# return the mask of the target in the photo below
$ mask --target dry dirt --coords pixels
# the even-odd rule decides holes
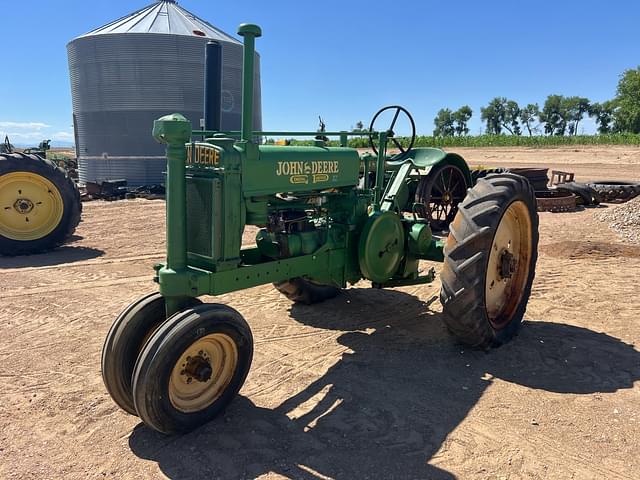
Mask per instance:
[[[499,148],[472,148],[462,147],[446,149],[460,154],[472,165],[482,165],[488,167],[499,167],[503,166],[520,167],[547,167],[551,170],[567,171],[576,173],[576,181],[582,182],[604,180],[637,181],[640,177],[640,146],[569,146],[571,147],[540,148],[505,147]]]
[[[164,236],[162,201],[131,200],[112,203],[88,202],[75,241],[51,254],[0,260],[0,478],[66,479],[105,478],[342,478],[466,478],[640,479],[640,348],[640,247],[625,244],[594,217],[594,209],[568,214],[541,213],[541,242],[536,281],[521,333],[513,342],[488,353],[467,350],[455,344],[442,325],[437,284],[379,291],[363,282],[333,300],[312,307],[294,306],[269,285],[227,295],[217,299],[238,309],[252,325],[256,346],[252,370],[240,395],[222,417],[185,436],[167,437],[154,433],[117,408],[104,389],[100,375],[100,350],[111,321],[130,302],[152,289],[151,266],[162,259]],[[501,163],[500,151],[507,156],[502,162],[536,163],[533,158],[555,158],[559,150],[509,151],[466,150],[463,154],[479,164]],[[597,177],[640,178],[638,151]],[[601,167],[583,152],[565,154],[578,158],[570,167],[586,179]]]

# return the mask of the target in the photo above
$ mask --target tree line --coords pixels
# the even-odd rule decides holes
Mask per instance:
[[[510,134],[519,136],[525,133],[531,136],[542,132],[546,135],[562,136],[569,135],[574,136],[578,135],[578,128],[585,115],[594,118],[599,134],[622,133],[640,133],[640,67],[627,70],[621,75],[614,98],[603,102],[591,102],[588,98],[576,96],[549,95],[541,108],[537,102],[521,106],[514,100],[503,97],[495,97],[486,106],[481,108],[481,120],[485,124],[486,135]],[[433,134],[437,137],[459,136],[468,135],[469,129],[467,125],[473,114],[472,110],[467,104],[454,111],[447,108],[440,109],[434,119],[435,128]]]

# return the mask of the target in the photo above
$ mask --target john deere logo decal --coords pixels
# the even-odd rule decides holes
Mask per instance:
[[[290,161],[288,162],[277,162],[276,171],[276,176],[289,176],[291,183],[297,184],[318,183],[329,181],[329,174],[339,174],[339,161],[313,161],[309,162],[297,161]]]
[[[220,158],[219,152],[213,147],[209,145],[197,144],[192,149],[192,144],[187,144],[187,164],[195,164],[213,166],[217,166]]]

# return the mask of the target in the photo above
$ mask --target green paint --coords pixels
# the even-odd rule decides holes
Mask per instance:
[[[245,38],[242,132],[192,132],[190,123],[179,114],[165,116],[154,123],[153,137],[167,145],[167,260],[155,269],[161,293],[167,298],[167,315],[176,312],[186,297],[221,294],[300,276],[322,283],[343,287],[365,278],[373,281],[376,286],[410,285],[431,282],[435,275],[431,271],[421,276],[418,272],[418,260],[425,259],[442,261],[443,241],[433,239],[428,224],[414,215],[413,193],[419,178],[417,172],[445,163],[458,164],[468,175],[468,169],[461,157],[435,149],[414,149],[403,162],[391,162],[386,154],[387,132],[322,132],[327,136],[339,137],[341,147],[325,147],[322,141],[312,148],[254,144],[255,137],[275,132],[253,132],[253,66],[255,39],[262,33],[256,25],[242,25],[238,33]],[[346,147],[348,137],[375,136],[380,147],[377,157]],[[247,225],[259,226],[254,248],[241,248],[243,231]],[[313,136],[317,132],[278,132],[282,137]],[[372,169],[375,174],[375,185],[369,185],[367,173]],[[189,143],[192,136],[207,140]]]

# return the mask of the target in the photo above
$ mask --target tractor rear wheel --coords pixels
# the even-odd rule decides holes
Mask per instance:
[[[66,241],[73,233],[79,222],[82,208],[79,191],[75,183],[67,176],[65,172],[50,161],[35,155],[13,153],[0,155],[0,255],[19,255],[36,253],[53,249]]]
[[[333,298],[338,295],[341,289],[330,285],[322,285],[300,277],[296,277],[282,282],[272,283],[276,289],[290,300],[297,303],[301,303],[309,305],[321,302]]]
[[[120,408],[133,415],[137,415],[134,405],[132,393],[132,377],[136,361],[144,345],[158,327],[166,320],[165,299],[159,292],[154,292],[139,299],[130,304],[115,320],[106,337],[101,356],[101,369],[103,381],[107,390],[114,401]],[[196,298],[191,298],[185,307],[193,307],[202,303]]]
[[[249,326],[241,315],[232,308],[217,304],[205,304],[179,312],[172,316],[155,331],[144,347],[135,366],[133,378],[133,395],[136,411],[146,425],[162,433],[169,434],[190,431],[214,418],[233,400],[245,381],[252,361],[253,351],[253,339]]]
[[[417,187],[415,197],[416,203],[423,204],[424,208],[420,208],[420,214],[423,218],[427,218],[433,231],[446,231],[453,220],[458,210],[458,204],[464,199],[468,186],[466,178],[461,169],[454,165],[445,164],[438,167],[425,176],[421,177]]]
[[[472,347],[486,348],[498,346],[510,340],[520,328],[530,294],[535,272],[538,244],[538,219],[534,190],[527,180],[519,175],[504,173],[489,176],[479,180],[459,206],[459,211],[450,227],[450,232],[444,248],[445,260],[441,278],[442,285],[440,299],[443,306],[444,321],[450,332],[461,342]]]

